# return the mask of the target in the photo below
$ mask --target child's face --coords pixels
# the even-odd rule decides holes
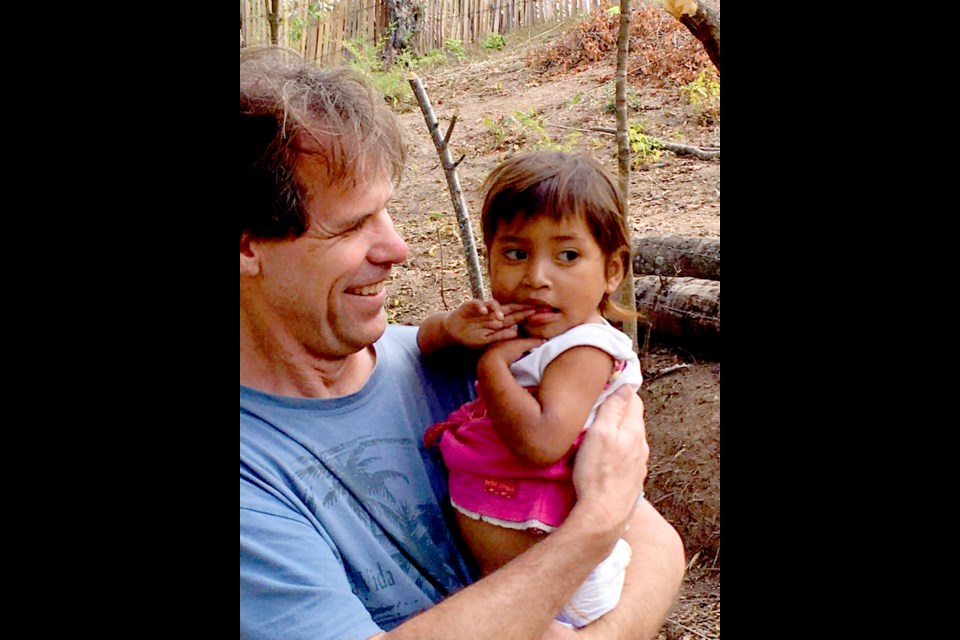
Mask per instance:
[[[537,308],[537,313],[522,323],[530,336],[548,339],[556,336],[577,325],[603,321],[598,307],[605,294],[613,292],[623,278],[623,265],[617,257],[605,258],[583,219],[571,217],[556,222],[545,216],[536,216],[528,220],[517,218],[510,224],[500,224],[489,250],[492,296],[501,303],[521,303]]]

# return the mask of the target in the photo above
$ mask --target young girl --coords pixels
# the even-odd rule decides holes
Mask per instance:
[[[454,311],[429,317],[419,329],[419,346],[425,354],[455,344],[487,348],[478,363],[478,400],[465,405],[426,432],[427,444],[438,441],[449,475],[450,496],[463,536],[485,576],[507,563],[562,523],[576,500],[571,474],[576,449],[602,401],[624,384],[638,389],[642,381],[639,362],[629,338],[604,321],[603,313],[623,318],[627,314],[608,299],[621,282],[631,259],[621,194],[601,164],[589,157],[559,152],[537,152],[513,157],[496,168],[483,184],[482,227],[488,258],[493,301],[469,301]],[[583,627],[612,609],[618,603],[631,547],[621,539],[610,556],[599,565],[556,619],[573,627]]]

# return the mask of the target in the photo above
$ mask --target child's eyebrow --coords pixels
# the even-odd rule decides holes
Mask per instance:
[[[584,234],[575,234],[571,235],[557,235],[549,236],[547,239],[551,241],[559,241],[563,242],[568,241],[580,241],[585,240],[587,236]],[[498,241],[516,243],[530,242],[530,238],[513,235],[503,235],[498,237]]]
[[[515,243],[521,243],[528,242],[528,239],[523,237],[512,235],[504,235],[496,237],[500,242]]]

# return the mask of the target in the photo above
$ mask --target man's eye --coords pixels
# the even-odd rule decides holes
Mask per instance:
[[[366,223],[369,218],[365,217],[356,222],[356,223],[340,231],[337,235],[342,236],[347,236],[360,230],[364,227]]]
[[[505,257],[511,260],[523,260],[527,258],[527,255],[525,251],[520,249],[509,249],[504,252]]]
[[[577,251],[571,250],[560,252],[559,259],[564,262],[573,262],[578,259],[580,255]]]

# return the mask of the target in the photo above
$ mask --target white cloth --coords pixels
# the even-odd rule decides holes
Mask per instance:
[[[595,568],[556,618],[557,621],[577,628],[584,627],[615,608],[620,599],[625,578],[625,570],[632,556],[632,549],[625,540],[619,539],[612,553]]]
[[[619,363],[623,363],[623,370],[608,385],[598,397],[585,421],[584,429],[588,428],[595,419],[597,408],[622,385],[631,385],[634,391],[638,390],[643,380],[639,359],[633,350],[630,338],[604,321],[604,324],[590,323],[576,326],[561,334],[550,339],[511,365],[510,369],[519,384],[524,387],[539,386],[548,365],[565,351],[578,346],[593,346],[609,354]]]

